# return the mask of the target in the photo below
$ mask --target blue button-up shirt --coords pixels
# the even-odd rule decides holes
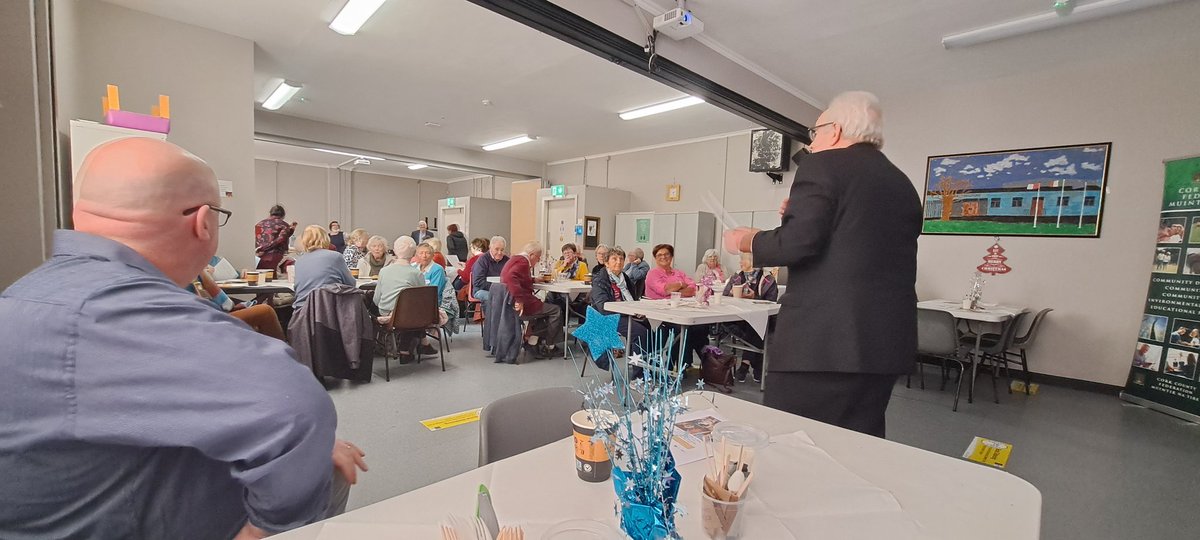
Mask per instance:
[[[56,231],[53,257],[0,294],[0,515],[0,538],[230,538],[248,521],[272,533],[320,519],[328,499],[336,418],[331,400],[312,374],[295,361],[287,344],[260,334],[175,284],[137,252],[117,242],[75,231]]]

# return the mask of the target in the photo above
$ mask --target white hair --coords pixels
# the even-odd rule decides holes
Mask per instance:
[[[704,254],[703,260],[707,261],[710,258],[715,258],[720,259],[719,251],[716,249],[707,249]]]
[[[498,235],[490,238],[489,245],[493,245],[498,243],[507,248],[507,242],[504,237]]]
[[[522,252],[528,255],[530,255],[543,252],[543,248],[540,242],[534,241],[526,243],[523,247]]]
[[[415,255],[416,243],[411,236],[404,235],[397,238],[393,245],[393,249],[398,259],[406,263]]]
[[[882,148],[884,140],[882,111],[877,97],[869,92],[861,91],[850,91],[839,94],[831,101],[823,116],[825,121],[835,123],[841,127],[843,137],[860,142],[866,142]]]

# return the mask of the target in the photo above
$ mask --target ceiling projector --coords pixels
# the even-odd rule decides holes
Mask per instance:
[[[690,10],[675,8],[664,13],[654,18],[653,25],[655,30],[675,40],[682,40],[703,32],[703,24],[700,20],[696,19]]]

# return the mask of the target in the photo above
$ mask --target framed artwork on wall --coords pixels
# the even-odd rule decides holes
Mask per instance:
[[[600,217],[585,216],[584,221],[584,249],[593,249],[599,245],[598,235],[599,237],[599,227]]]
[[[1111,143],[1101,143],[931,156],[927,159],[922,234],[999,236],[1099,237],[1106,189]]]
[[[679,201],[681,197],[681,186],[677,183],[667,185],[666,200],[669,201]]]

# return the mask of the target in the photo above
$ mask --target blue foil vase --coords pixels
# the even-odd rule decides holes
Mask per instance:
[[[674,465],[673,459],[668,458],[665,469],[668,473],[662,474],[660,478],[644,478],[651,473],[645,471],[629,472],[617,467],[613,467],[612,476],[613,482],[620,506],[619,511],[621,528],[632,540],[660,540],[677,538],[674,521],[676,501],[680,485],[681,477]],[[661,497],[654,497],[650,482],[663,482]],[[630,485],[632,489],[625,488]]]

